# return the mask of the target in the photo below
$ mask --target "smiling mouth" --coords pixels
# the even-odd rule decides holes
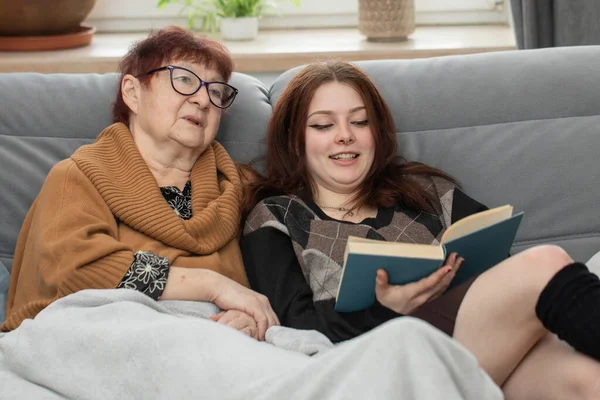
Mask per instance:
[[[341,153],[343,154],[338,154],[331,156],[329,156],[330,159],[343,161],[347,161],[355,159],[359,157],[359,154],[349,153]]]

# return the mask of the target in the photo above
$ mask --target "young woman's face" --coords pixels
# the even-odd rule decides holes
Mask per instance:
[[[307,122],[305,129],[306,157],[308,172],[319,190],[325,189],[337,193],[353,194],[361,185],[368,173],[373,163],[375,149],[372,132],[370,127],[364,102],[360,94],[350,86],[335,81],[324,84],[318,88],[309,106]]]
[[[175,91],[171,83],[170,70],[157,71],[149,87],[141,89],[140,103],[136,113],[138,126],[144,134],[156,143],[168,146],[179,146],[204,150],[215,138],[219,125],[222,111],[211,103],[205,86],[201,87],[196,93],[190,96],[185,96]],[[222,79],[216,70],[210,69],[201,64],[178,62],[170,62],[171,65],[180,66],[192,71],[205,82],[222,81]],[[193,76],[182,70],[174,70],[173,74],[174,80],[179,80],[178,84],[192,82]]]

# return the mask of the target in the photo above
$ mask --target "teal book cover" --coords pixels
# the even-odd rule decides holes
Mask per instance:
[[[490,227],[484,228],[468,235],[445,243],[444,246],[448,255],[455,252],[465,259],[464,260],[449,287],[448,290],[463,283],[472,277],[478,275],[506,259],[514,242],[515,237],[523,216],[523,211],[506,220],[502,221]]]
[[[336,300],[335,310],[339,312],[351,312],[367,308],[375,302],[375,279],[378,268],[386,270],[390,284],[400,285],[417,281],[428,276],[443,265],[447,255],[455,252],[464,259],[448,290],[485,271],[508,257],[524,212],[512,215],[512,207],[506,206],[476,214],[459,221],[447,230],[451,239],[445,241],[446,233],[442,238],[442,245],[428,245],[386,242],[360,238],[349,238],[343,271]]]

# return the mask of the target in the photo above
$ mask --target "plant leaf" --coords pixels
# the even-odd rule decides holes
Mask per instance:
[[[171,3],[171,0],[158,0],[157,7],[163,9],[169,4]]]
[[[180,4],[181,8],[179,12],[180,15],[185,15],[187,20],[187,27],[190,29],[195,29],[196,20],[201,17],[201,30],[213,33],[217,30],[219,23],[219,18],[260,17],[269,9],[276,10],[278,3],[288,1],[292,3],[299,9],[301,0],[278,0],[274,1],[266,0],[157,0],[157,7],[163,9],[170,4]]]

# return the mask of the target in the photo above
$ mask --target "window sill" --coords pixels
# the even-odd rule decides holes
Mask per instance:
[[[369,42],[355,29],[279,30],[261,31],[257,40],[246,42],[223,42],[231,51],[236,71],[245,73],[280,72],[296,66],[318,60],[334,58],[350,61],[362,60],[423,58],[440,56],[511,50],[516,48],[514,36],[510,26],[491,26],[419,26],[406,42],[386,43]],[[131,43],[145,37],[147,33],[123,33],[121,34],[96,34],[89,46],[77,49],[43,52],[0,52],[0,72],[80,73],[103,73],[116,71],[118,61],[127,51]]]

